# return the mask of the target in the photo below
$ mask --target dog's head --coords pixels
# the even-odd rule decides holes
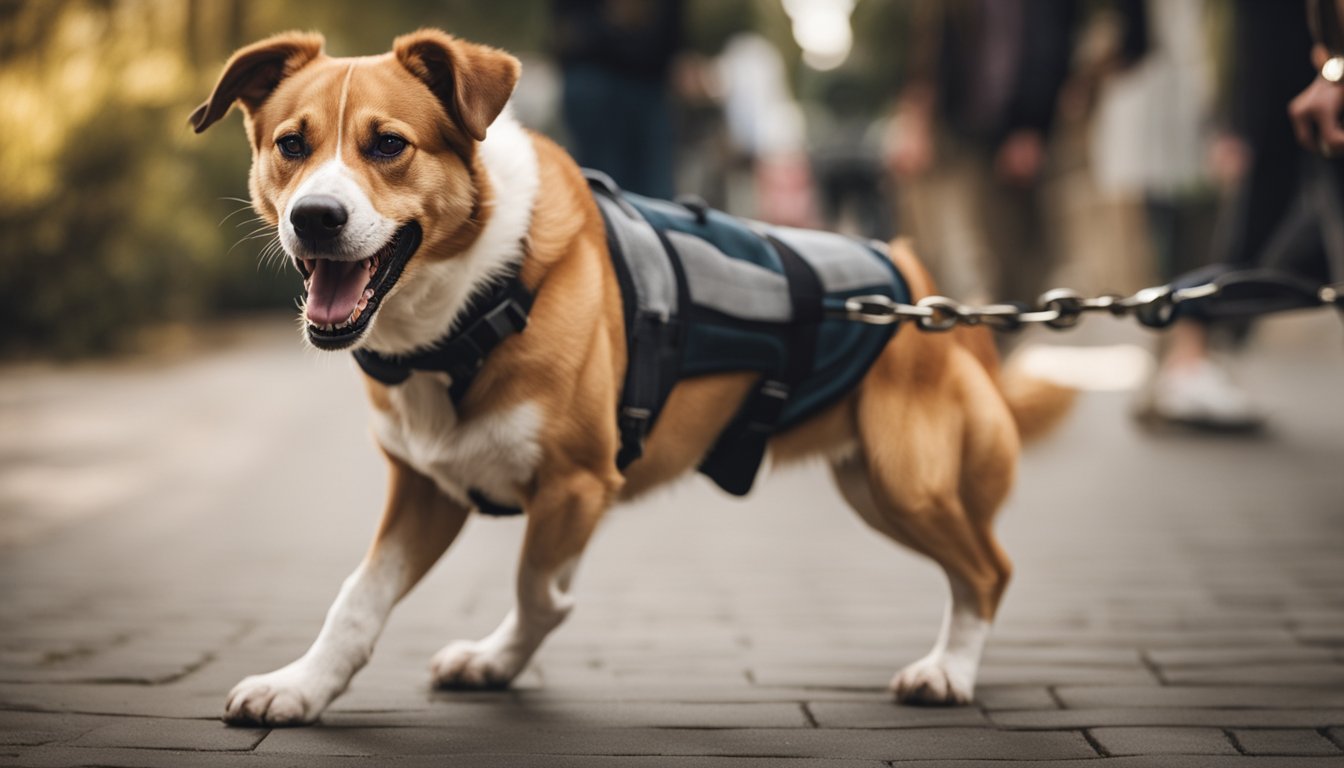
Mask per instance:
[[[518,61],[502,51],[463,41],[436,30],[423,30],[396,39],[391,53],[365,58],[330,58],[323,53],[323,37],[314,33],[284,33],[241,49],[230,58],[210,97],[190,117],[197,133],[221,119],[236,101],[243,111],[253,155],[249,184],[253,208],[277,229],[280,242],[305,280],[304,313],[308,339],[318,348],[332,350],[352,347],[367,336],[378,312],[412,259],[451,259],[480,229],[480,193],[473,166],[474,149],[507,102],[521,73]]]

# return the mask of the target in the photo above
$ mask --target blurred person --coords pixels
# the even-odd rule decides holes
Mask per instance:
[[[1041,179],[1047,164],[1047,146],[1060,93],[1070,67],[1078,3],[1049,0],[925,0],[913,6],[911,78],[898,97],[887,162],[898,180],[904,224],[931,263],[943,289],[961,299],[1032,300],[1043,290],[1057,259],[1046,230]]]
[[[673,115],[668,83],[670,68],[682,45],[683,0],[552,0],[556,54],[560,65],[563,88],[562,112],[573,155],[580,165],[602,170],[628,191],[659,198],[671,198],[675,193]]]
[[[1299,144],[1310,151],[1318,151],[1326,157],[1344,156],[1344,0],[1308,0],[1308,15],[1315,44],[1311,52],[1313,65],[1318,72],[1311,84],[1290,103],[1290,112]]]
[[[1304,54],[1312,45],[1303,5],[1272,0],[1240,0],[1236,3],[1232,37],[1231,126],[1246,144],[1246,172],[1221,213],[1213,247],[1214,260],[1233,268],[1274,267],[1324,282],[1329,280],[1330,263],[1344,266],[1344,178],[1340,162],[1310,154],[1298,146],[1293,124],[1285,114],[1285,106],[1317,76]],[[1246,323],[1211,323],[1193,314],[1173,326],[1169,345],[1140,416],[1165,422],[1215,430],[1256,430],[1264,425],[1264,413],[1212,355],[1211,333],[1228,333],[1234,342],[1243,340],[1249,327]]]
[[[823,229],[887,241],[895,236],[889,178],[882,168],[882,126],[867,113],[864,94],[860,86],[844,73],[833,75],[821,94],[824,107],[809,116],[813,122],[812,163],[816,178]]]
[[[806,153],[806,134],[804,114],[792,94],[783,57],[768,39],[756,32],[744,31],[729,39],[714,63],[715,80],[723,108],[732,159],[726,185],[728,210],[736,214],[758,218],[772,223],[803,227],[817,226],[810,168]]]
[[[1216,75],[1209,31],[1212,13],[1223,0],[1146,0],[1126,10],[1133,15],[1122,23],[1126,29],[1146,29],[1142,58],[1137,58],[1133,49],[1121,55],[1121,65],[1101,74],[1090,151],[1093,179],[1102,198],[1133,214],[1123,218],[1140,239],[1138,243],[1118,233],[1124,251],[1112,254],[1112,261],[1134,261],[1136,255],[1151,250],[1152,265],[1127,264],[1126,279],[1107,281],[1106,290],[1130,292],[1150,282],[1154,270],[1164,282],[1206,263],[1217,202],[1216,188],[1208,161],[1217,147],[1234,152],[1241,144],[1223,146],[1227,138],[1210,130],[1215,111]]]

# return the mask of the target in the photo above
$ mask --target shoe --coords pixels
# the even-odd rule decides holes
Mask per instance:
[[[1195,364],[1160,371],[1154,383],[1150,402],[1144,415],[1155,420],[1211,431],[1236,432],[1258,431],[1265,426],[1265,417],[1252,402],[1248,394],[1236,384],[1222,367],[1210,360],[1204,359]]]

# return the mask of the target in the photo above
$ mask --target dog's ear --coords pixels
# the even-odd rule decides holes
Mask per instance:
[[[318,33],[286,32],[271,37],[240,49],[230,58],[209,98],[195,110],[188,120],[199,134],[226,115],[235,100],[249,113],[257,109],[282,81],[322,54],[324,37]]]
[[[393,45],[394,54],[404,67],[428,86],[453,120],[475,140],[484,140],[487,129],[503,109],[511,95],[521,74],[521,64],[516,58],[501,50],[457,39],[439,30],[423,29],[397,38]]]

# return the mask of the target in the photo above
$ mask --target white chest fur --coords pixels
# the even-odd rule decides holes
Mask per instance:
[[[402,384],[389,388],[390,412],[376,411],[374,419],[374,432],[381,445],[390,453],[433,480],[443,493],[466,503],[468,490],[479,490],[498,504],[522,505],[518,489],[532,477],[539,461],[541,450],[537,439],[541,428],[541,412],[535,403],[525,402],[505,410],[461,421],[449,398],[446,375],[417,373]]]

